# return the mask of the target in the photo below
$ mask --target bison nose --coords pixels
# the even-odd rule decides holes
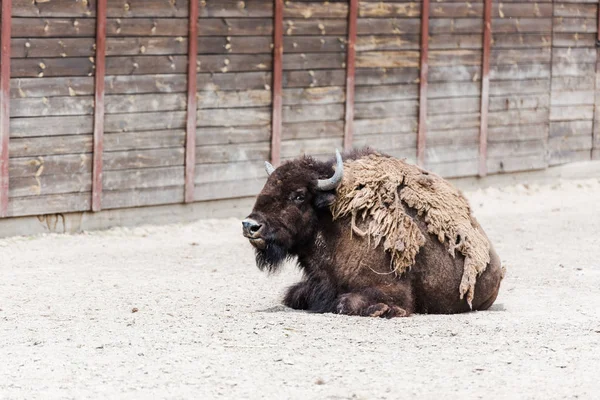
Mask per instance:
[[[251,219],[244,219],[246,220],[242,221],[243,229],[244,236],[249,237],[255,237],[258,233],[262,227],[262,225],[255,221]]]

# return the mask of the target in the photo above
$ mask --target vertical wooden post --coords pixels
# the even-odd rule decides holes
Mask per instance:
[[[1,14],[0,63],[0,218],[7,216],[8,212],[9,180],[9,148],[10,126],[10,76],[11,70],[10,66],[11,48],[11,24],[12,0],[1,0]]]
[[[95,88],[94,127],[93,140],[93,155],[92,190],[92,211],[100,211],[102,207],[103,169],[103,149],[104,127],[104,117],[105,111],[104,106],[106,62],[106,18],[107,0],[97,0],[96,27]]]
[[[344,148],[347,152],[352,148],[354,132],[354,112],[355,90],[355,62],[356,54],[355,45],[357,37],[358,1],[359,0],[349,0],[348,31],[347,56],[346,67],[346,94],[345,115]]]
[[[185,162],[185,203],[193,202],[195,197],[195,175],[196,153],[197,99],[197,76],[198,32],[198,0],[191,0],[189,4],[189,26],[188,49],[188,81],[187,118],[186,139]]]
[[[421,43],[420,54],[419,109],[418,136],[417,139],[417,164],[424,167],[425,161],[426,136],[427,128],[427,91],[428,69],[428,53],[429,31],[429,10],[430,0],[423,0],[421,12]]]
[[[484,19],[483,42],[482,71],[481,96],[480,121],[479,156],[479,177],[487,176],[487,152],[488,130],[489,93],[489,78],[490,62],[491,40],[491,26],[492,0],[485,0]]]
[[[596,59],[595,82],[595,89],[596,93],[595,97],[593,126],[592,139],[592,145],[591,160],[600,160],[600,116],[597,109],[600,107],[600,95],[597,93],[600,89],[600,40],[600,3],[599,1],[597,13],[597,24]]]
[[[283,67],[282,63],[283,53],[283,9],[284,5],[283,0],[274,0],[274,18],[273,41],[274,45],[273,54],[273,76],[272,93],[273,97],[272,104],[272,127],[271,150],[271,163],[276,167],[280,164],[281,153],[282,110],[282,95]]]

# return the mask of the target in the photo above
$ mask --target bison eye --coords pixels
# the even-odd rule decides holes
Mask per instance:
[[[305,198],[305,197],[304,193],[296,193],[292,194],[291,198],[294,202],[299,203],[300,203],[304,202]]]

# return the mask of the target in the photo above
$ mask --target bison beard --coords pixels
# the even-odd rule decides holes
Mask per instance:
[[[267,243],[266,248],[263,250],[255,249],[255,255],[257,267],[262,271],[268,271],[269,273],[273,273],[277,271],[281,266],[286,259],[291,258],[286,248],[272,241]]]
[[[304,280],[289,288],[283,300],[285,306],[312,312],[334,312],[349,315],[384,317],[409,316],[412,312],[427,313],[456,313],[489,308],[496,299],[504,272],[498,257],[483,231],[471,213],[466,199],[446,181],[415,166],[368,149],[346,154],[344,163],[338,153],[335,162],[322,162],[306,157],[287,162],[276,169],[267,163],[268,180],[258,197],[253,211],[244,222],[244,234],[255,247],[258,269],[273,273],[288,259],[295,257],[304,275]]]

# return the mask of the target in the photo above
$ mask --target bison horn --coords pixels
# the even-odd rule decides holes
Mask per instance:
[[[275,170],[275,168],[270,163],[265,161],[265,169],[268,175],[270,176]]]
[[[317,188],[322,191],[327,191],[335,189],[341,182],[343,175],[343,163],[341,155],[336,148],[336,161],[337,159],[336,169],[334,174],[331,178],[323,180],[319,179],[317,184]]]

